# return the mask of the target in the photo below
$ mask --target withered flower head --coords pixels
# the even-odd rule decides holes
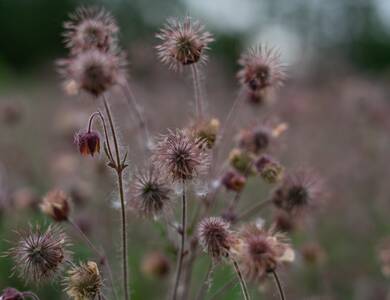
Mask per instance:
[[[204,30],[204,26],[197,21],[192,20],[188,15],[182,20],[172,18],[168,19],[166,23],[157,35],[155,36],[163,41],[160,45],[156,46],[158,52],[158,56],[163,63],[168,65],[171,69],[176,70],[180,69],[183,65],[188,65],[199,62],[204,62],[208,59],[204,52],[208,49],[208,44],[213,41],[212,35],[208,32]]]
[[[199,225],[198,232],[199,241],[205,252],[209,254],[214,259],[218,260],[229,255],[229,250],[237,240],[229,228],[230,224],[221,218],[219,217],[209,217],[202,220]]]
[[[209,155],[203,140],[197,139],[181,130],[176,130],[175,132],[171,131],[166,135],[161,138],[156,147],[153,159],[156,168],[168,174],[174,181],[185,180],[190,180],[205,172],[209,165]]]
[[[101,276],[98,267],[96,263],[91,261],[86,262],[88,263],[81,263],[77,266],[72,267],[72,269],[68,271],[68,276],[65,280],[65,290],[69,297],[75,300],[85,300],[94,299],[101,291],[103,284]]]
[[[253,159],[253,157],[247,152],[237,148],[234,148],[229,154],[229,161],[231,166],[237,171],[245,176],[248,176],[254,174]]]
[[[172,191],[165,178],[154,168],[150,168],[145,172],[138,172],[135,176],[134,181],[132,185],[131,192],[130,205],[132,209],[142,216],[149,218],[157,217],[170,209]]]
[[[309,209],[316,208],[321,201],[321,184],[319,178],[309,171],[307,170],[301,169],[287,175],[273,193],[272,199],[275,206],[288,212],[294,214],[299,214]]]
[[[123,83],[125,76],[124,69],[126,65],[126,62],[122,53],[115,53],[103,52],[95,49],[91,49],[81,53],[74,57],[58,61],[59,71],[64,78],[66,83],[71,82],[75,85],[74,89],[77,90],[81,89],[97,97],[115,85]]]
[[[280,61],[280,53],[275,49],[260,45],[256,47],[251,48],[243,54],[239,60],[239,63],[242,67],[237,76],[242,85],[253,91],[263,90],[271,87],[275,88],[282,85],[283,81],[286,79],[285,66]]]
[[[212,119],[200,120],[196,122],[191,126],[189,130],[195,137],[200,139],[204,141],[207,147],[210,149],[213,147],[217,139],[218,132],[220,127],[220,123],[218,119],[216,118],[210,118]]]
[[[141,267],[142,272],[146,275],[150,277],[160,278],[164,277],[169,273],[170,269],[170,263],[168,259],[163,253],[159,252],[152,252],[145,255],[142,260]]]
[[[11,248],[8,254],[15,260],[15,271],[17,271],[20,277],[27,282],[32,281],[38,283],[48,280],[54,279],[61,270],[65,262],[69,255],[69,253],[66,249],[68,245],[68,238],[59,227],[50,226],[44,232],[38,225],[34,228],[30,228],[29,232],[19,233],[20,239],[15,247]]]
[[[257,171],[258,171],[263,179],[268,183],[272,184],[278,182],[282,179],[284,170],[283,166],[277,161],[270,156],[265,154],[264,154],[255,163]]]
[[[267,273],[274,271],[282,262],[291,262],[294,258],[294,253],[287,240],[282,234],[273,232],[273,230],[267,230],[256,224],[248,224],[242,228],[242,229],[239,233],[240,242],[234,250],[234,253],[237,257],[237,259],[244,274],[250,281],[261,281]]]
[[[40,206],[42,212],[49,216],[54,220],[59,222],[68,220],[68,218],[70,211],[70,198],[65,192],[61,190],[56,189],[51,191],[44,197]]]
[[[241,131],[238,137],[238,141],[239,147],[251,153],[258,154],[268,148],[270,144],[273,137],[272,134],[272,129],[266,124],[257,124],[257,125],[241,130]]]
[[[84,156],[85,156],[89,155],[94,156],[95,154],[100,152],[100,136],[98,132],[96,131],[90,130],[92,131],[81,131],[76,134],[74,139],[80,153]]]
[[[234,191],[239,192],[243,189],[246,183],[246,177],[242,175],[235,171],[227,171],[224,176],[223,176],[221,181],[223,185],[224,185],[226,189]]]
[[[110,13],[101,8],[95,7],[80,7],[75,12],[70,15],[70,21],[64,23],[64,27],[66,31],[64,34],[66,47],[69,48],[72,55],[76,55],[87,50],[93,49],[97,49],[104,52],[107,52],[116,48],[116,43],[118,28],[115,21]]]

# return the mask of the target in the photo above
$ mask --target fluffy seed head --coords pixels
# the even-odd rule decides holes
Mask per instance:
[[[205,252],[209,254],[214,259],[218,260],[229,255],[229,251],[231,247],[232,247],[236,240],[233,234],[229,229],[230,224],[219,217],[210,217],[202,220],[199,225],[198,232],[199,241]]]
[[[130,205],[132,209],[142,216],[148,218],[158,217],[169,210],[171,203],[171,195],[172,191],[167,182],[155,168],[150,168],[144,172],[138,172],[135,176],[133,184],[132,183]]]
[[[59,227],[50,226],[44,231],[37,226],[34,228],[30,228],[29,232],[19,233],[20,239],[16,245],[7,253],[15,260],[15,271],[17,271],[20,277],[27,282],[31,281],[36,283],[40,283],[55,278],[62,268],[69,254],[66,248],[68,245],[68,238]]]
[[[261,281],[267,273],[275,270],[280,263],[294,260],[294,253],[285,237],[282,234],[273,232],[273,230],[266,230],[258,225],[254,224],[250,224],[243,227],[239,234],[240,242],[234,251],[244,274],[251,281]]]
[[[91,261],[86,262],[88,263],[81,263],[77,266],[72,267],[72,269],[68,272],[68,276],[65,280],[65,290],[69,297],[75,300],[85,300],[94,299],[100,292],[103,285],[101,276],[98,267],[96,263]]]
[[[321,200],[321,184],[318,178],[310,171],[302,169],[289,174],[283,180],[273,193],[272,199],[275,206],[288,212],[294,214],[299,214],[309,209],[317,207]]]
[[[80,7],[75,12],[70,15],[70,21],[64,23],[64,27],[66,31],[64,34],[66,47],[69,48],[72,55],[76,55],[87,50],[93,49],[97,49],[101,51],[106,52],[116,49],[116,43],[118,28],[115,21],[110,13],[101,8],[93,7]]]
[[[239,63],[242,67],[237,76],[242,85],[250,90],[254,91],[263,90],[271,87],[275,88],[281,86],[286,77],[285,70],[285,66],[280,61],[280,53],[275,49],[260,45],[250,49],[243,54],[239,60]]]
[[[78,148],[80,153],[84,156],[92,155],[92,158],[95,154],[100,152],[100,136],[98,132],[96,131],[79,131],[75,136],[75,144],[76,144]]]
[[[124,57],[121,53],[117,54],[92,49],[81,53],[77,56],[61,60],[58,61],[59,71],[62,76],[64,76],[66,83],[73,82],[75,90],[83,90],[97,97],[117,84],[121,84],[125,77],[124,69],[126,65]]]
[[[156,147],[153,159],[156,168],[163,171],[175,181],[184,180],[190,180],[205,172],[209,165],[209,155],[204,142],[200,139],[187,134],[181,130],[176,130],[175,132],[171,131],[166,135],[162,136]]]
[[[163,63],[168,65],[171,69],[176,70],[180,69],[184,65],[188,65],[199,62],[204,62],[208,59],[204,52],[208,49],[208,44],[213,41],[212,35],[208,32],[204,30],[204,26],[197,21],[192,20],[188,15],[182,20],[172,18],[168,19],[166,23],[157,35],[155,36],[163,42],[156,47],[158,54],[158,56]]]
[[[170,263],[168,259],[163,253],[159,252],[153,252],[149,253],[143,257],[141,266],[142,272],[146,275],[150,277],[158,278],[162,278],[166,276],[169,272],[170,270]]]
[[[58,222],[65,221],[67,220],[70,212],[70,198],[65,192],[61,190],[56,189],[51,191],[44,197],[40,206],[42,212],[49,216],[54,220]]]

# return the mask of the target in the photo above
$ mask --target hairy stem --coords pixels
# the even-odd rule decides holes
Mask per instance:
[[[186,187],[185,182],[183,179],[182,186],[182,221],[181,227],[182,225],[182,227],[180,248],[178,254],[178,259],[174,285],[172,297],[172,300],[176,300],[177,296],[178,288],[182,271],[182,267],[183,263],[184,253],[186,234],[186,223],[187,213],[186,192]]]
[[[233,278],[232,278],[227,282],[219,289],[213,294],[209,300],[220,299],[221,294],[225,293],[228,289],[235,287],[236,284],[238,283],[237,278],[235,275]]]
[[[110,265],[105,255],[102,254],[91,241],[88,237],[81,229],[72,219],[68,218],[68,222],[75,230],[80,236],[92,251],[93,251],[100,261],[100,263],[104,265],[106,267],[108,276],[114,297],[116,300],[117,298],[116,289],[115,289],[112,270]]]
[[[130,299],[128,283],[128,272],[127,249],[127,244],[126,211],[124,195],[123,182],[123,171],[124,167],[121,160],[117,138],[115,128],[113,122],[111,112],[107,100],[105,96],[103,96],[103,101],[106,112],[109,122],[112,134],[114,144],[116,159],[116,164],[115,168],[117,175],[119,195],[120,195],[121,209],[121,227],[122,249],[122,256],[123,278],[123,287],[125,295],[125,300],[129,300]]]
[[[275,270],[273,271],[272,272],[273,276],[275,280],[279,293],[280,297],[281,300],[286,300],[286,299],[281,283],[279,278]]]
[[[196,300],[200,300],[204,299],[205,294],[207,291],[208,290],[210,281],[212,277],[214,266],[213,262],[211,261],[208,268],[204,278],[200,287],[197,293]]]
[[[196,112],[196,116],[200,119],[203,117],[203,103],[201,87],[200,82],[199,73],[196,64],[192,64],[191,67],[192,76],[194,89],[195,103]]]
[[[232,261],[232,262],[238,279],[240,283],[241,288],[243,296],[243,297],[245,300],[249,300],[250,299],[248,291],[245,280],[244,279],[237,263],[233,258]]]

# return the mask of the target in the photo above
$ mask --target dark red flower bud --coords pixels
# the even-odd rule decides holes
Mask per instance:
[[[95,154],[100,152],[100,138],[99,134],[95,131],[89,131],[87,132],[80,132],[76,135],[75,140],[80,152],[83,156],[91,155],[92,157]]]
[[[228,171],[223,177],[222,179],[222,183],[225,187],[226,189],[231,190],[238,192],[242,190],[244,187],[246,182],[246,178],[242,175],[236,172],[232,171]]]

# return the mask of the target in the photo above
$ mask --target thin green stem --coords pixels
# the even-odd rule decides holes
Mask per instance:
[[[181,239],[180,248],[178,254],[178,259],[176,271],[175,280],[172,297],[172,300],[176,300],[177,298],[177,294],[181,276],[183,263],[186,234],[186,225],[187,213],[186,192],[186,185],[184,180],[183,179],[182,186],[182,210]]]
[[[245,300],[249,300],[250,299],[248,291],[245,280],[244,279],[241,272],[239,267],[237,263],[233,258],[232,261],[232,262],[237,276],[240,283],[241,288],[243,296],[243,297]]]
[[[126,221],[127,223],[126,215],[126,211],[124,195],[123,182],[123,170],[124,166],[122,164],[119,149],[115,128],[113,122],[112,115],[109,106],[108,102],[105,96],[103,94],[103,101],[106,112],[110,126],[113,140],[114,144],[116,159],[116,164],[115,169],[117,174],[118,186],[121,204],[121,226],[122,248],[122,256],[123,278],[123,287],[125,295],[125,300],[129,300],[130,298],[128,283],[128,271],[127,248],[127,234]]]
[[[281,283],[276,271],[274,271],[276,270],[272,271],[273,276],[275,280],[279,293],[280,297],[281,300],[286,300],[286,299]]]
[[[200,287],[197,293],[196,300],[200,300],[204,299],[205,294],[207,291],[210,285],[210,281],[213,273],[214,265],[213,261],[211,261],[208,268],[204,278]]]

